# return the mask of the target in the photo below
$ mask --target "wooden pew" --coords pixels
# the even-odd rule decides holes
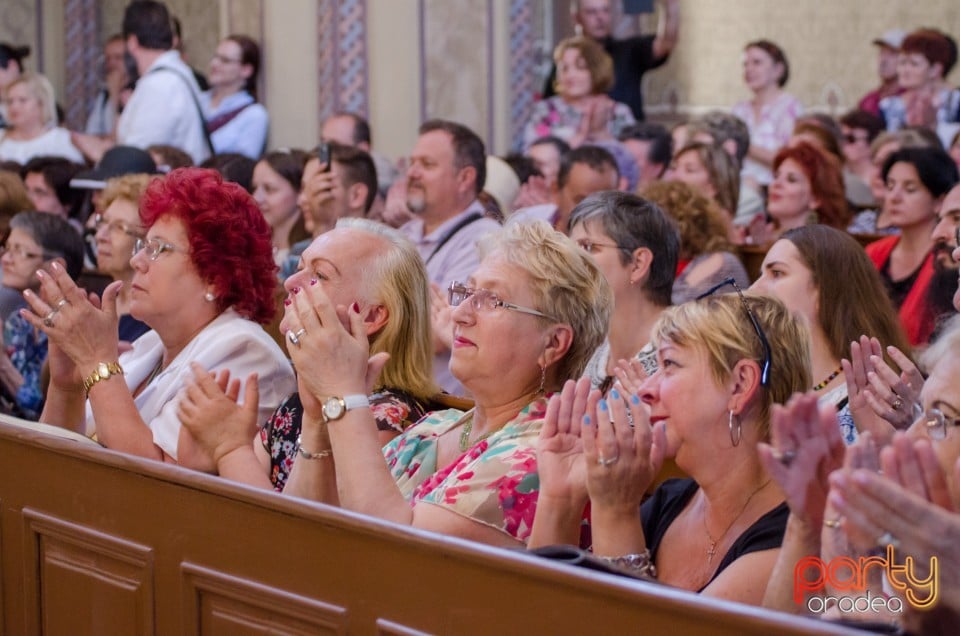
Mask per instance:
[[[210,476],[17,427],[0,418],[0,623],[4,634],[386,634],[459,633],[591,634],[596,633],[762,634],[855,633],[828,624],[704,598],[656,585],[571,568],[527,555],[397,526],[348,512],[238,485]]]

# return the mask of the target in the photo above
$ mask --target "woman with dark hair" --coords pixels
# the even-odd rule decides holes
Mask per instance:
[[[700,192],[717,203],[721,211],[725,213],[727,226],[731,226],[737,210],[740,191],[740,179],[739,168],[734,158],[718,145],[699,142],[690,142],[681,148],[674,156],[665,180],[684,182],[694,187]]]
[[[935,320],[934,309],[927,299],[927,290],[933,277],[932,233],[943,198],[959,180],[957,166],[942,148],[907,148],[895,151],[883,164],[882,175],[887,187],[881,217],[885,224],[900,229],[900,235],[885,238],[866,246],[867,253],[879,271],[892,301],[897,309],[911,346],[924,346],[932,334]]]
[[[767,209],[767,214],[771,221],[764,229],[751,228],[751,236],[755,244],[765,245],[776,239],[785,231],[813,223],[819,223],[840,229],[846,228],[849,223],[850,211],[845,196],[841,167],[837,159],[809,143],[801,141],[780,150],[774,160],[775,179],[769,187]]]
[[[310,155],[300,150],[278,150],[266,154],[254,167],[252,176],[253,196],[267,222],[271,229],[275,263],[281,266],[289,253],[291,246],[309,237],[298,202],[304,169]]]
[[[262,155],[265,146],[269,120],[266,109],[256,101],[257,92],[256,87],[260,61],[260,49],[256,42],[244,35],[231,35],[220,42],[209,65],[209,81],[211,88],[202,94],[201,103],[206,119],[207,128],[216,154],[225,153],[239,153],[256,160]]]
[[[865,335],[876,338],[884,347],[891,346],[909,352],[909,344],[878,274],[858,242],[843,231],[821,225],[809,225],[787,231],[769,250],[764,258],[760,277],[750,289],[776,297],[808,324],[811,341],[813,390],[821,404],[831,404],[837,408],[841,434],[846,444],[853,444],[858,432],[850,407],[845,373],[840,361],[850,357],[850,343]]]
[[[613,61],[600,44],[587,36],[575,36],[561,41],[554,50],[557,72],[555,89],[557,94],[536,103],[523,132],[523,148],[527,149],[539,138],[550,136],[559,138],[574,148],[589,142],[614,141],[623,129],[636,123],[630,107],[625,104],[611,100],[605,93],[614,85]]]
[[[30,54],[30,46],[24,46],[17,47],[6,43],[0,43],[0,128],[7,126],[7,108],[6,104],[7,88],[20,77],[24,71],[23,60]]]
[[[768,185],[772,180],[773,176],[770,168],[776,153],[789,139],[797,119],[802,114],[802,106],[797,98],[782,90],[789,78],[789,65],[782,49],[777,45],[767,40],[759,40],[746,44],[743,61],[744,81],[753,94],[753,98],[737,103],[731,111],[748,125],[750,136],[750,145],[743,172],[750,185]]]
[[[50,342],[50,386],[41,421],[96,435],[99,442],[118,451],[212,471],[212,460],[199,451],[193,438],[182,426],[176,414],[185,380],[191,376],[191,362],[212,373],[225,368],[245,378],[255,372],[259,378],[259,416],[262,422],[295,387],[294,373],[278,344],[258,325],[268,322],[275,312],[276,267],[273,262],[268,227],[251,196],[235,184],[225,183],[215,171],[183,167],[151,182],[141,198],[140,213],[146,237],[137,241],[131,264],[135,270],[131,281],[130,314],[154,329],[136,340],[131,350],[118,356],[117,298],[122,281],[114,281],[105,289],[101,303],[92,302],[55,263],[49,273],[39,272],[41,292],[24,294],[31,309],[20,311],[33,327],[46,334]]]

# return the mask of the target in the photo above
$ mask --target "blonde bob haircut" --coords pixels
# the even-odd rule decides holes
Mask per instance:
[[[138,206],[143,193],[155,175],[139,174],[129,174],[113,178],[108,180],[101,196],[101,209],[105,210],[117,199],[124,200]]]
[[[657,347],[665,339],[679,347],[694,347],[706,352],[713,377],[718,385],[727,382],[739,360],[753,360],[762,368],[765,350],[737,293],[718,293],[697,301],[689,302],[666,310],[653,328],[653,339]],[[807,391],[812,386],[809,330],[799,319],[793,316],[781,302],[771,297],[747,295],[745,299],[769,341],[772,356],[769,373],[769,386],[759,389],[759,416],[761,437],[765,440],[769,437],[769,421],[771,404],[784,404],[793,393]]]
[[[606,93],[613,87],[615,78],[612,58],[606,52],[603,47],[591,38],[584,36],[574,36],[563,40],[557,44],[553,55],[555,64],[559,67],[564,53],[569,49],[577,50],[583,59],[591,77],[591,93],[595,95]],[[559,78],[554,82],[554,89],[559,95]]]
[[[386,387],[400,389],[421,400],[427,400],[440,392],[432,377],[432,356],[433,348],[430,315],[430,286],[423,260],[411,242],[395,230],[377,222],[360,218],[340,218],[336,224],[336,228],[346,228],[370,234],[379,239],[384,245],[364,266],[364,289],[360,292],[370,300],[384,305],[390,316],[383,328],[372,336],[370,342],[370,353],[387,352],[390,356],[376,383],[377,389]]]
[[[39,101],[43,120],[43,125],[48,128],[56,125],[57,118],[54,91],[52,85],[47,78],[43,75],[31,72],[25,72],[18,79],[14,81],[7,87],[7,91],[17,85],[24,85],[32,96]]]
[[[544,220],[512,222],[480,239],[478,248],[481,261],[494,253],[525,273],[529,278],[536,309],[571,327],[573,334],[572,343],[565,357],[557,363],[555,380],[559,386],[568,379],[580,378],[592,354],[602,343],[607,334],[613,303],[612,292],[605,278],[590,256],[571,239],[557,231]],[[545,318],[537,318],[542,321],[552,322]]]

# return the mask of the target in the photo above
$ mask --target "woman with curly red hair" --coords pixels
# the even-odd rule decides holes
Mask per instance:
[[[846,200],[841,166],[837,159],[808,142],[800,141],[780,150],[774,158],[774,179],[768,190],[767,215],[770,222],[765,228],[750,227],[753,244],[768,245],[788,230],[812,223],[819,223],[844,230],[849,223],[850,211]]]
[[[142,196],[140,214],[147,236],[138,240],[131,261],[134,272],[131,282],[130,313],[154,329],[138,339],[131,350],[118,356],[116,301],[122,282],[116,281],[105,289],[102,301],[78,288],[59,266],[37,274],[41,279],[40,297],[32,293],[26,296],[31,309],[21,313],[49,338],[51,382],[41,421],[93,434],[108,448],[205,470],[214,468],[176,416],[184,379],[192,376],[189,363],[197,363],[212,373],[228,368],[240,377],[258,374],[260,390],[259,412],[265,419],[296,385],[291,366],[276,343],[257,323],[266,323],[273,317],[276,268],[273,262],[269,228],[252,197],[238,185],[225,182],[215,171],[185,167],[151,183]]]

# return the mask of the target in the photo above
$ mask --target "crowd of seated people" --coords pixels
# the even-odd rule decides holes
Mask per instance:
[[[878,38],[882,86],[841,117],[809,111],[785,89],[791,71],[784,48],[764,38],[746,44],[741,64],[749,100],[666,127],[614,98],[626,64],[639,55],[648,70],[666,61],[677,34],[620,41],[603,32],[605,0],[576,2],[582,34],[561,40],[554,52],[556,94],[536,103],[511,156],[493,157],[478,134],[453,119],[425,121],[404,159],[395,164],[371,148],[371,127],[358,113],[335,112],[303,149],[272,149],[267,109],[257,101],[258,43],[237,33],[218,42],[205,92],[178,52],[170,14],[161,2],[134,0],[125,11],[122,33],[104,44],[104,82],[83,133],[61,127],[50,81],[26,68],[27,49],[0,45],[0,225],[2,244],[0,407],[4,413],[78,431],[113,449],[415,527],[506,547],[577,546],[625,574],[728,600],[809,614],[815,586],[797,603],[794,569],[803,558],[877,557],[888,545],[922,563],[941,558],[939,606],[880,618],[912,631],[960,625],[960,452],[955,378],[960,351],[960,140],[960,92],[944,80],[957,59],[953,38],[929,27]],[[668,461],[686,477],[660,482]],[[877,569],[869,588],[890,598]],[[675,20],[676,1],[662,0],[659,7]]]

